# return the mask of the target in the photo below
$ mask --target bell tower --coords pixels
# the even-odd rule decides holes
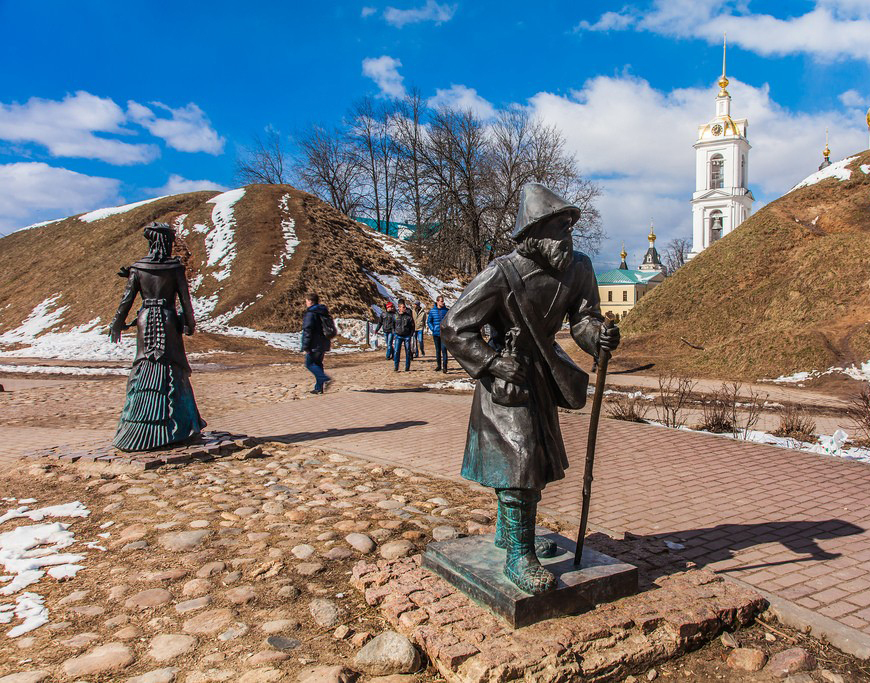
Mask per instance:
[[[694,146],[696,153],[696,189],[691,200],[693,213],[693,246],[689,258],[695,256],[716,241],[736,229],[750,214],[754,198],[748,187],[749,155],[750,145],[747,137],[748,123],[746,119],[732,119],[731,114],[731,97],[726,88],[729,82],[726,76],[726,44],[723,38],[723,58],[722,73],[718,81],[719,92],[716,98],[716,115],[712,120],[699,126],[697,140]]]

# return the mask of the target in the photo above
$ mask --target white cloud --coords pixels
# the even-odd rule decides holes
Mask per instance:
[[[593,78],[568,96],[542,92],[529,99],[529,107],[546,122],[558,125],[566,137],[569,149],[576,153],[581,171],[601,184],[603,191],[599,206],[610,241],[602,258],[616,260],[622,238],[633,255],[644,252],[650,217],[654,217],[660,246],[674,237],[690,237],[691,215],[689,201],[694,188],[694,145],[698,125],[713,118],[717,87],[678,89],[663,93],[641,79],[624,76]],[[866,147],[866,132],[860,119],[835,110],[810,114],[790,111],[772,100],[767,86],[755,87],[733,79],[728,89],[732,96],[732,116],[749,120],[748,138],[753,147],[750,153],[749,185],[756,197],[755,211],[764,203],[782,195],[797,182],[817,169],[825,141],[825,127],[829,128],[833,158],[841,158]]]
[[[682,38],[700,38],[712,43],[721,42],[723,32],[727,32],[730,41],[746,49],[766,56],[806,53],[825,60],[851,58],[870,61],[870,4],[865,0],[816,0],[815,7],[803,14],[781,18],[769,14],[751,13],[748,1],[720,0],[655,0],[652,9],[644,11],[630,5],[617,12],[606,12],[595,22],[581,21],[576,30],[590,31],[635,30]]]
[[[399,98],[405,96],[405,88],[403,84],[403,77],[397,70],[402,64],[399,59],[384,55],[376,58],[365,58],[362,63],[362,69],[363,75],[373,80],[380,89],[379,95],[383,97]]]
[[[391,6],[386,8],[384,12],[384,19],[390,24],[400,29],[407,24],[429,21],[433,21],[438,24],[451,20],[457,10],[457,5],[436,2],[435,0],[426,0],[425,4],[417,8],[405,9],[399,9]]]
[[[89,176],[39,162],[17,162],[0,166],[0,233],[6,233],[38,221],[73,215],[100,206],[111,205],[119,201],[118,192],[120,181],[110,178]]]
[[[427,104],[434,108],[447,107],[464,110],[470,110],[483,119],[494,118],[496,111],[492,104],[477,93],[476,89],[461,85],[453,84],[449,89],[437,89],[435,95],[427,100]]]
[[[194,103],[174,109],[159,102],[151,102],[152,106],[169,113],[170,118],[161,118],[156,116],[153,110],[134,101],[128,101],[128,112],[130,119],[147,129],[152,135],[162,138],[171,148],[185,152],[204,152],[214,155],[223,153],[225,141],[212,127],[204,112]]]
[[[844,106],[854,108],[862,108],[870,105],[870,97],[862,96],[856,89],[850,89],[840,94],[839,99]]]
[[[21,143],[35,143],[46,147],[53,157],[76,157],[101,160],[112,164],[125,165],[149,162],[159,156],[159,149],[153,144],[134,144],[96,135],[95,133],[130,134],[123,126],[126,121],[125,114],[115,102],[108,98],[101,98],[80,90],[73,95],[66,95],[63,100],[50,100],[33,97],[25,103],[0,104],[0,139]]]
[[[157,196],[164,196],[206,190],[226,191],[229,188],[208,180],[195,180],[187,179],[177,174],[171,174],[166,182],[162,187],[156,188],[150,188],[146,191]]]
[[[361,10],[361,18],[367,18],[371,16],[377,12],[377,8],[369,6],[364,6]]]

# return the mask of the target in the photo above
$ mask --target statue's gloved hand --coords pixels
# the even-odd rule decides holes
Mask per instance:
[[[186,336],[192,336],[194,332],[194,329],[184,324],[183,329],[183,334]]]
[[[112,323],[109,333],[110,339],[113,343],[119,343],[121,339],[121,333],[124,328],[124,324],[123,321],[116,320],[116,321]]]
[[[610,352],[615,351],[619,344],[621,339],[620,331],[618,326],[614,325],[608,328],[602,326],[599,342],[600,349]]]
[[[526,373],[525,369],[518,363],[516,359],[510,356],[496,356],[490,364],[488,369],[493,376],[498,377],[512,383],[521,384],[525,381]]]

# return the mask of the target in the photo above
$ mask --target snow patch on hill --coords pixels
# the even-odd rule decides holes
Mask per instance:
[[[34,340],[40,333],[60,325],[63,318],[63,313],[69,308],[65,306],[56,306],[62,295],[57,294],[47,298],[37,305],[19,327],[0,335],[0,343],[5,344],[22,343]]]
[[[295,231],[295,222],[293,218],[288,215],[289,207],[290,194],[285,194],[279,202],[279,206],[283,215],[281,223],[282,234],[285,242],[285,247],[276,264],[272,267],[271,274],[276,277],[283,269],[292,256],[300,242]]]
[[[205,238],[205,244],[208,256],[206,266],[220,269],[212,273],[216,280],[220,281],[224,280],[230,276],[232,264],[237,254],[234,237],[236,221],[233,212],[233,207],[245,194],[245,188],[239,188],[218,195],[206,201],[215,205],[212,214],[213,229],[209,231]]]
[[[111,216],[127,212],[155,201],[166,198],[166,196],[162,196],[120,206],[98,209],[82,215],[79,220],[90,223]]]
[[[853,156],[833,163],[831,165],[809,176],[792,188],[789,192],[805,187],[813,185],[828,178],[836,178],[841,181],[850,180],[852,171],[846,167],[857,157]]]

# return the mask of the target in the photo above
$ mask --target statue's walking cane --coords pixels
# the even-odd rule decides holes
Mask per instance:
[[[600,415],[608,365],[610,357],[610,351],[603,349],[599,349],[595,390],[590,418],[582,493],[582,506],[581,519],[576,546],[574,561],[575,566],[581,566],[584,542],[587,527],[593,477],[593,470],[598,424]],[[611,320],[605,319],[603,329],[609,329],[612,325]]]

